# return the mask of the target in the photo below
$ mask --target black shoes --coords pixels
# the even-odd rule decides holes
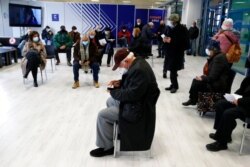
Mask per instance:
[[[226,144],[222,144],[216,141],[216,142],[209,144],[206,145],[207,150],[215,152],[218,151],[222,150],[226,150],[227,149],[227,145]]]
[[[90,150],[90,155],[94,157],[101,157],[109,155],[113,155],[114,151],[114,147],[111,148],[107,150],[104,150],[104,148],[98,148],[91,151]]]
[[[174,87],[171,86],[164,89],[167,91],[169,91]]]
[[[163,73],[163,78],[167,78],[167,74],[165,73]]]
[[[170,93],[176,93],[177,91],[177,89],[173,88],[170,90]]]
[[[218,140],[218,139],[215,134],[216,133],[210,133],[209,136],[210,138],[216,141]],[[227,139],[227,143],[231,143],[232,142],[232,138],[230,137],[231,138]]]
[[[68,66],[72,66],[71,62],[69,60],[67,63]]]
[[[187,106],[192,105],[196,105],[196,102],[192,101],[190,98],[187,102],[183,102],[182,105]]]
[[[37,82],[34,82],[34,87],[38,87],[38,86]]]

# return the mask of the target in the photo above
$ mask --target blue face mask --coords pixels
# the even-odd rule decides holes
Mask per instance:
[[[89,42],[87,41],[82,41],[82,44],[86,46],[86,44],[87,46]]]

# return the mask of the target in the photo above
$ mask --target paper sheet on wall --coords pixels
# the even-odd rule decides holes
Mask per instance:
[[[242,96],[241,95],[233,94],[227,94],[227,92],[224,96],[227,101],[232,102],[235,100],[239,100],[237,99],[242,98]]]

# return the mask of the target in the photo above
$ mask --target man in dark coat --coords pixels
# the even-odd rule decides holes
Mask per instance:
[[[141,36],[144,40],[146,45],[144,46],[146,46],[145,49],[147,51],[147,55],[145,56],[152,56],[152,42],[153,38],[157,35],[155,34],[154,34],[152,30],[153,30],[154,24],[153,22],[149,22],[148,24],[144,25],[141,32]]]
[[[250,77],[246,77],[242,82],[240,87],[235,93],[242,96],[241,98],[233,100],[233,101],[222,100],[217,103],[215,108],[216,114],[214,125],[214,130],[215,128],[217,132],[209,134],[209,137],[216,141],[216,142],[209,144],[206,145],[206,148],[210,151],[218,151],[227,149],[227,143],[231,142],[232,140],[231,136],[232,132],[236,126],[237,125],[236,120],[238,118],[244,121],[246,117],[250,118]]]
[[[171,14],[169,18],[170,21],[172,25],[171,26],[173,27],[170,34],[165,34],[165,36],[163,40],[166,44],[167,59],[166,60],[167,65],[166,68],[170,72],[170,76],[171,84],[169,87],[165,88],[165,90],[169,90],[172,93],[176,93],[176,92],[179,88],[178,82],[177,79],[177,71],[178,71],[184,68],[184,50],[186,50],[187,40],[187,32],[186,28],[182,25],[180,23],[180,18],[178,14]]]
[[[159,91],[155,76],[149,64],[141,56],[135,57],[133,52],[129,53],[125,48],[118,50],[114,57],[115,63],[113,70],[115,70],[119,67],[125,72],[122,77],[122,80],[115,80],[110,82],[108,86],[112,87],[110,91],[111,98],[108,99],[107,104],[107,108],[99,112],[97,120],[97,139],[96,144],[99,148],[91,151],[89,155],[96,157],[100,157],[113,154],[114,149],[112,140],[113,134],[113,125],[115,121],[119,121],[119,128],[121,145],[120,147],[122,151],[132,151],[146,150],[150,149],[154,134],[155,126],[155,107],[160,91]]]
[[[196,56],[196,40],[199,34],[199,30],[197,26],[196,27],[196,23],[194,20],[193,24],[189,29],[190,46],[190,48],[189,53],[194,56]]]
[[[140,30],[141,32],[143,27],[144,26],[140,18],[137,18],[135,26],[135,28],[139,28]]]
[[[160,25],[157,30],[158,47],[158,54],[157,58],[163,58],[165,55],[163,48],[163,41],[162,34],[164,34],[166,30],[166,26],[164,20],[161,20],[160,23]]]
[[[81,39],[80,34],[77,30],[77,27],[76,26],[72,26],[72,31],[69,32],[69,36],[70,36],[73,42],[73,43],[72,47],[74,48],[73,57],[78,57],[80,54],[80,41]]]

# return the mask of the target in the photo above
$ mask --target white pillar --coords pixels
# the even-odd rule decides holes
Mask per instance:
[[[193,21],[196,20],[200,19],[202,10],[202,0],[185,0],[183,1],[182,18],[182,24],[186,24],[188,28],[189,27],[191,26]],[[198,24],[197,26],[199,26]]]

